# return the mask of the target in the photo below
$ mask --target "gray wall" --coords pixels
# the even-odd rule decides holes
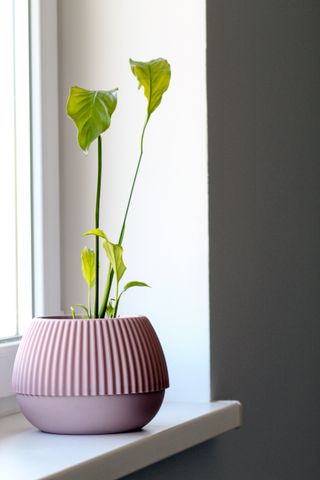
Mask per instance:
[[[244,403],[244,424],[242,428],[128,477],[136,480],[145,479],[285,480],[320,479],[320,392],[319,382],[320,352],[320,246],[320,2],[311,0],[208,0],[208,91],[209,127],[211,285],[213,394],[216,399],[237,398]]]

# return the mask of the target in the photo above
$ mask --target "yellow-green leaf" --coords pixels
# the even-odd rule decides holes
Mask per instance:
[[[105,233],[101,229],[97,228],[95,229],[94,229],[84,233],[83,235],[85,236],[94,235],[103,238],[105,240],[109,241]]]
[[[168,89],[171,75],[171,71],[169,63],[164,58],[159,58],[147,62],[135,61],[131,59],[129,60],[132,72],[136,77],[139,83],[139,87],[143,86],[145,95],[148,101],[148,117],[158,107],[161,101],[163,93]]]
[[[133,287],[146,287],[150,288],[150,286],[143,282],[137,281],[133,281],[129,282],[124,286],[123,291],[124,292],[129,289]]]
[[[123,249],[121,245],[112,243],[107,239],[103,242],[103,246],[105,250],[110,262],[113,269],[116,277],[117,283],[119,283],[122,277],[126,270],[126,267],[123,260]]]
[[[98,236],[104,239],[103,246],[105,250],[117,280],[117,284],[120,281],[126,269],[126,267],[123,261],[123,251],[122,246],[118,244],[114,244],[110,241],[105,233],[100,229],[97,228],[87,232],[83,236],[92,235]]]
[[[81,253],[82,270],[83,276],[87,284],[90,289],[94,287],[95,283],[95,253],[93,250],[89,249],[86,247],[84,247]]]
[[[90,318],[89,310],[88,309],[85,305],[81,304],[77,304],[75,305],[83,309],[85,312],[88,318]]]
[[[117,89],[106,91],[95,91],[87,90],[77,86],[71,87],[69,97],[67,103],[67,113],[74,122],[78,130],[78,143],[83,151],[87,152],[92,142],[100,135],[109,128],[111,121],[111,117],[117,105]]]
[[[114,316],[114,308],[112,304],[112,301],[110,301],[107,307],[107,315],[110,319],[111,318]]]

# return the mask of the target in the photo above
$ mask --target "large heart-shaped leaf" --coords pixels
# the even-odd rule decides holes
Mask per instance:
[[[109,128],[112,116],[117,104],[117,89],[109,91],[93,91],[84,89],[77,86],[71,87],[69,97],[67,103],[67,113],[74,122],[78,130],[78,142],[82,150],[87,153],[92,142],[100,135]]]
[[[167,90],[170,82],[171,72],[169,63],[164,58],[160,58],[146,62],[136,61],[129,59],[132,72],[136,77],[139,83],[139,87],[143,86],[145,95],[148,101],[148,117],[158,107],[161,101],[163,93]]]

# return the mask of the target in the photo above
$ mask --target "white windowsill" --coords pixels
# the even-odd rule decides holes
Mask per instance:
[[[46,479],[66,480],[91,478],[109,480],[117,479],[230,430],[239,427],[241,423],[241,404],[236,401],[219,401],[210,403],[164,403],[155,419],[141,431],[123,434],[76,436],[45,434],[37,430],[20,414],[11,415],[0,419],[0,452],[1,480],[17,479],[22,480]]]
[[[16,411],[16,403],[14,398],[10,398],[13,394],[11,384],[12,371],[15,357],[19,345],[19,341],[9,341],[4,343],[0,343],[0,417],[12,413]]]

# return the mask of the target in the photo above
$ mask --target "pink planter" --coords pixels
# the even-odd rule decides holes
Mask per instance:
[[[169,385],[167,368],[163,352],[155,331],[146,317],[120,317],[116,319],[81,319],[41,317],[33,320],[19,347],[15,361],[13,373],[13,388],[22,411],[28,420],[41,430],[54,433],[79,434],[113,433],[139,429],[148,423],[158,411],[163,401],[164,391]]]

